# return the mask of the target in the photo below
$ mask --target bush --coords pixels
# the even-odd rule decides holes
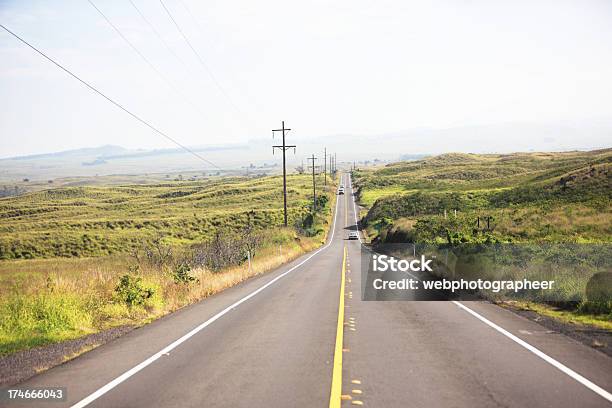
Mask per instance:
[[[598,272],[593,275],[588,282],[586,288],[586,296],[589,301],[599,303],[609,303],[612,299],[612,272]]]
[[[579,305],[577,310],[579,313],[590,314],[611,315],[612,318],[612,301],[592,301],[586,300],[588,301],[584,301]]]
[[[176,266],[172,272],[173,281],[177,284],[187,284],[196,281],[197,283],[198,279],[191,275],[191,267],[186,263],[181,263]]]
[[[254,249],[259,246],[260,237],[253,235],[253,240],[248,240],[246,237],[242,238],[236,234],[218,231],[215,236],[211,241],[193,247],[192,258],[191,264],[204,266],[210,270],[216,272],[228,267],[242,264],[247,258],[247,251],[251,250],[254,254]]]
[[[129,274],[124,274],[120,279],[119,283],[115,289],[115,293],[118,299],[129,306],[143,305],[147,299],[151,299],[156,291],[152,288],[144,287],[141,277],[136,277]]]
[[[316,223],[315,216],[310,212],[304,215],[302,219],[298,219],[295,224],[295,228],[299,234],[309,237],[315,236],[323,230],[321,228],[317,228]]]

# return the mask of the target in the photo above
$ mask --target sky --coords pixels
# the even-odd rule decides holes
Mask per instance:
[[[271,138],[271,130],[285,120],[292,138],[305,140],[335,135],[377,135],[410,133],[420,129],[440,130],[493,125],[559,124],[584,127],[582,138],[576,138],[574,147],[609,146],[605,131],[590,135],[591,126],[612,121],[612,2],[605,0],[466,0],[330,1],[164,0],[91,0],[149,62],[144,61],[103,18],[88,0],[52,1],[0,0],[0,22],[134,113],[183,144],[191,146],[245,143],[249,140]],[[173,144],[109,103],[0,29],[0,158],[109,144],[132,148],[170,148]],[[441,140],[419,140],[420,153],[434,151]],[[519,146],[529,146],[531,132],[515,135]],[[467,139],[456,148],[471,151],[478,148]],[[165,5],[187,38],[188,44],[164,10]],[[434,133],[456,139],[452,132]],[[136,7],[153,27],[143,20]]]

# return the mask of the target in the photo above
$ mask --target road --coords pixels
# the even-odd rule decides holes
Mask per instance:
[[[503,309],[484,302],[366,302],[360,300],[360,241],[346,241],[348,231],[355,228],[355,207],[350,180],[343,175],[347,194],[338,198],[332,235],[327,244],[315,253],[308,254],[273,272],[250,280],[134,331],[62,365],[49,370],[23,383],[19,387],[67,386],[68,401],[47,406],[132,407],[311,407],[361,405],[375,407],[601,407],[612,405],[612,359],[590,348]],[[27,406],[45,406],[39,403]]]

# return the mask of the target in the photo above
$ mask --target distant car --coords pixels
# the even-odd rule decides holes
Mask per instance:
[[[359,238],[358,233],[355,231],[351,231],[350,233],[349,231],[348,239],[351,240],[358,240]]]
[[[338,194],[340,195],[344,195],[344,193],[345,193],[343,188],[341,188],[338,190]]]

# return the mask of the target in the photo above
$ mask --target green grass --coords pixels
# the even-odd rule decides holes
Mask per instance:
[[[355,177],[360,201],[369,211],[364,220],[367,227],[377,224],[382,220],[406,218],[419,219],[429,218],[441,225],[444,212],[449,216],[457,212],[465,230],[475,228],[478,218],[492,217],[494,233],[499,240],[512,242],[537,240],[583,242],[610,242],[612,235],[612,188],[611,183],[612,149],[588,152],[544,153],[497,155],[449,154],[412,162],[395,163],[374,171],[355,172]]]
[[[389,186],[385,187],[371,189],[368,189],[362,192],[360,199],[360,203],[365,206],[370,207],[374,204],[376,200],[386,197],[391,196],[408,193],[411,190],[406,190],[402,187],[398,186]]]
[[[41,294],[29,297],[14,295],[4,299],[0,304],[0,355],[23,349],[75,338],[93,332],[91,314],[87,312],[88,307],[81,296],[74,294]]]
[[[327,197],[326,205],[318,211],[311,226],[298,230],[292,226],[305,217],[311,202],[311,176],[290,175],[288,179],[289,228],[282,227],[282,177],[240,178],[236,177],[194,182],[169,182],[139,185],[69,187],[36,192],[17,197],[0,199],[0,276],[0,356],[43,345],[71,339],[121,325],[140,325],[257,275],[277,267],[322,244],[329,229],[335,200],[335,185],[330,183],[327,192],[319,192]],[[235,237],[245,233],[249,218],[260,240],[250,267],[244,258],[220,270],[210,270],[203,266],[195,266],[188,271],[190,279],[177,281],[173,272],[195,245],[202,245],[220,232]],[[163,235],[163,244],[172,250],[173,259],[158,265],[130,256],[134,249],[155,248],[150,242]],[[132,282],[122,291],[117,289],[122,280]],[[136,302],[130,300],[132,294],[147,294]]]
[[[596,327],[605,330],[612,330],[612,319],[606,315],[596,315],[577,313],[573,311],[566,310],[543,304],[540,304],[532,302],[520,302],[512,301],[509,305],[525,310],[530,310],[542,315],[546,316],[568,323],[580,325],[584,325]]]
[[[248,221],[249,213],[253,211],[253,222],[257,229],[282,225],[282,177],[243,178],[235,177],[209,181],[173,182],[140,185],[68,187],[36,192],[13,198],[0,199],[0,259],[23,259],[65,257],[91,257],[128,252],[138,246],[142,240],[150,240],[161,233],[169,243],[187,244],[209,239],[220,229],[240,230]],[[291,225],[306,212],[311,195],[311,177],[304,175],[293,175],[288,178],[289,217]]]
[[[353,172],[360,202],[368,209],[362,221],[370,239],[375,242],[413,242],[425,244],[457,246],[461,244],[511,243],[516,244],[552,244],[558,256],[567,257],[566,267],[571,265],[573,250],[569,244],[612,244],[612,148],[587,152],[491,154],[487,155],[452,153],[415,161],[394,163],[379,169]],[[582,320],[610,320],[612,313],[606,309],[612,302],[605,303],[598,309],[604,314],[579,313],[579,308],[589,311],[585,291],[588,280],[601,267],[591,264],[585,271],[579,268],[565,277],[556,297],[573,305],[573,310],[563,311]],[[554,262],[546,262],[524,273],[535,274],[548,269]],[[590,261],[602,256],[589,256]]]

